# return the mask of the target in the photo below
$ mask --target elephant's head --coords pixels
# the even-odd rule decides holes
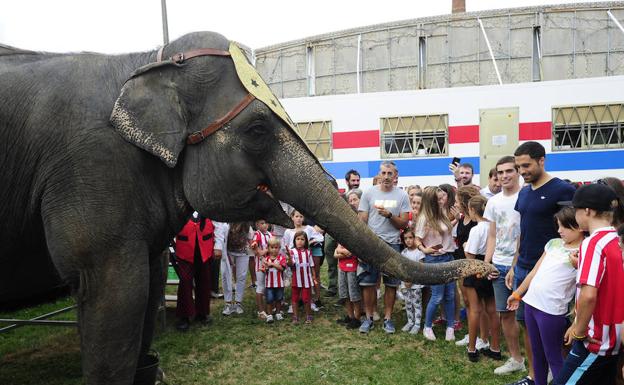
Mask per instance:
[[[462,261],[446,264],[426,265],[407,260],[394,251],[369,230],[332,186],[324,169],[294,130],[292,123],[266,85],[237,48],[219,34],[193,32],[164,47],[163,56],[175,58],[142,67],[126,82],[116,103],[111,118],[113,125],[124,138],[160,158],[170,167],[182,167],[184,194],[191,206],[205,216],[222,221],[237,221],[264,218],[274,224],[293,225],[281,208],[278,200],[285,201],[313,219],[356,255],[378,266],[385,271],[407,281],[426,283],[438,283],[473,274],[486,274],[491,270],[487,265],[473,261]],[[182,61],[179,53],[185,53]]]

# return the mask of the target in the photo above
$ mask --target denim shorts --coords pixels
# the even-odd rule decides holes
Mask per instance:
[[[284,288],[265,288],[266,303],[271,304],[275,302],[279,302],[283,300],[284,296]]]
[[[378,280],[381,274],[383,278],[383,282],[385,286],[397,288],[401,282],[399,279],[389,276],[385,273],[381,273],[378,269],[372,265],[360,261],[358,264],[357,273],[357,281],[360,286],[376,286]],[[390,244],[386,243],[391,247],[398,252],[400,251],[400,244]]]
[[[514,269],[514,274],[513,287],[515,291],[519,287],[530,272],[530,270],[524,268],[516,265]],[[519,307],[516,311],[516,320],[519,321],[524,322],[524,302],[520,301]]]
[[[509,266],[494,264],[494,267],[499,271],[500,275],[494,280],[492,282],[494,293],[496,308],[496,312],[508,312],[507,307],[507,298],[511,295],[512,291],[506,287],[505,282],[505,277],[510,270],[512,266]]]

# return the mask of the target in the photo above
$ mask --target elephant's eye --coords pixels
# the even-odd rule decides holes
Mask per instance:
[[[258,123],[253,123],[246,129],[246,133],[250,135],[258,138],[267,134],[267,128],[264,124]]]

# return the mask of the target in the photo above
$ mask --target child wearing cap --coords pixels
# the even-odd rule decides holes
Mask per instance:
[[[573,196],[572,204],[575,209],[575,217],[580,229],[590,232],[590,236],[583,241],[579,252],[578,269],[576,277],[577,290],[576,297],[576,316],[574,322],[566,332],[565,337],[566,344],[572,344],[572,348],[565,361],[562,369],[552,383],[556,385],[569,384],[602,384],[606,385],[615,383],[622,330],[620,326],[624,320],[624,291],[620,288],[624,278],[624,266],[622,262],[622,252],[618,243],[618,236],[615,229],[611,224],[613,206],[616,196],[612,188],[602,184],[593,184],[580,187]]]

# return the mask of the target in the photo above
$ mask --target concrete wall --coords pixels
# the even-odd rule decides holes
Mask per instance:
[[[609,9],[620,22],[624,24],[624,2],[602,2],[596,3],[535,7],[460,14],[402,21],[327,34],[259,49],[255,52],[256,66],[263,77],[280,98],[309,96],[309,82],[314,81],[314,96],[357,93],[358,43],[359,39],[360,92],[373,92],[499,84],[478,18],[482,21],[493,51],[503,84],[541,80],[555,80],[620,75],[624,74],[624,34],[607,15]],[[536,26],[540,29],[542,59],[538,61],[534,46]],[[426,48],[425,65],[420,69],[419,39],[424,39]],[[310,62],[314,69],[307,69]]]

